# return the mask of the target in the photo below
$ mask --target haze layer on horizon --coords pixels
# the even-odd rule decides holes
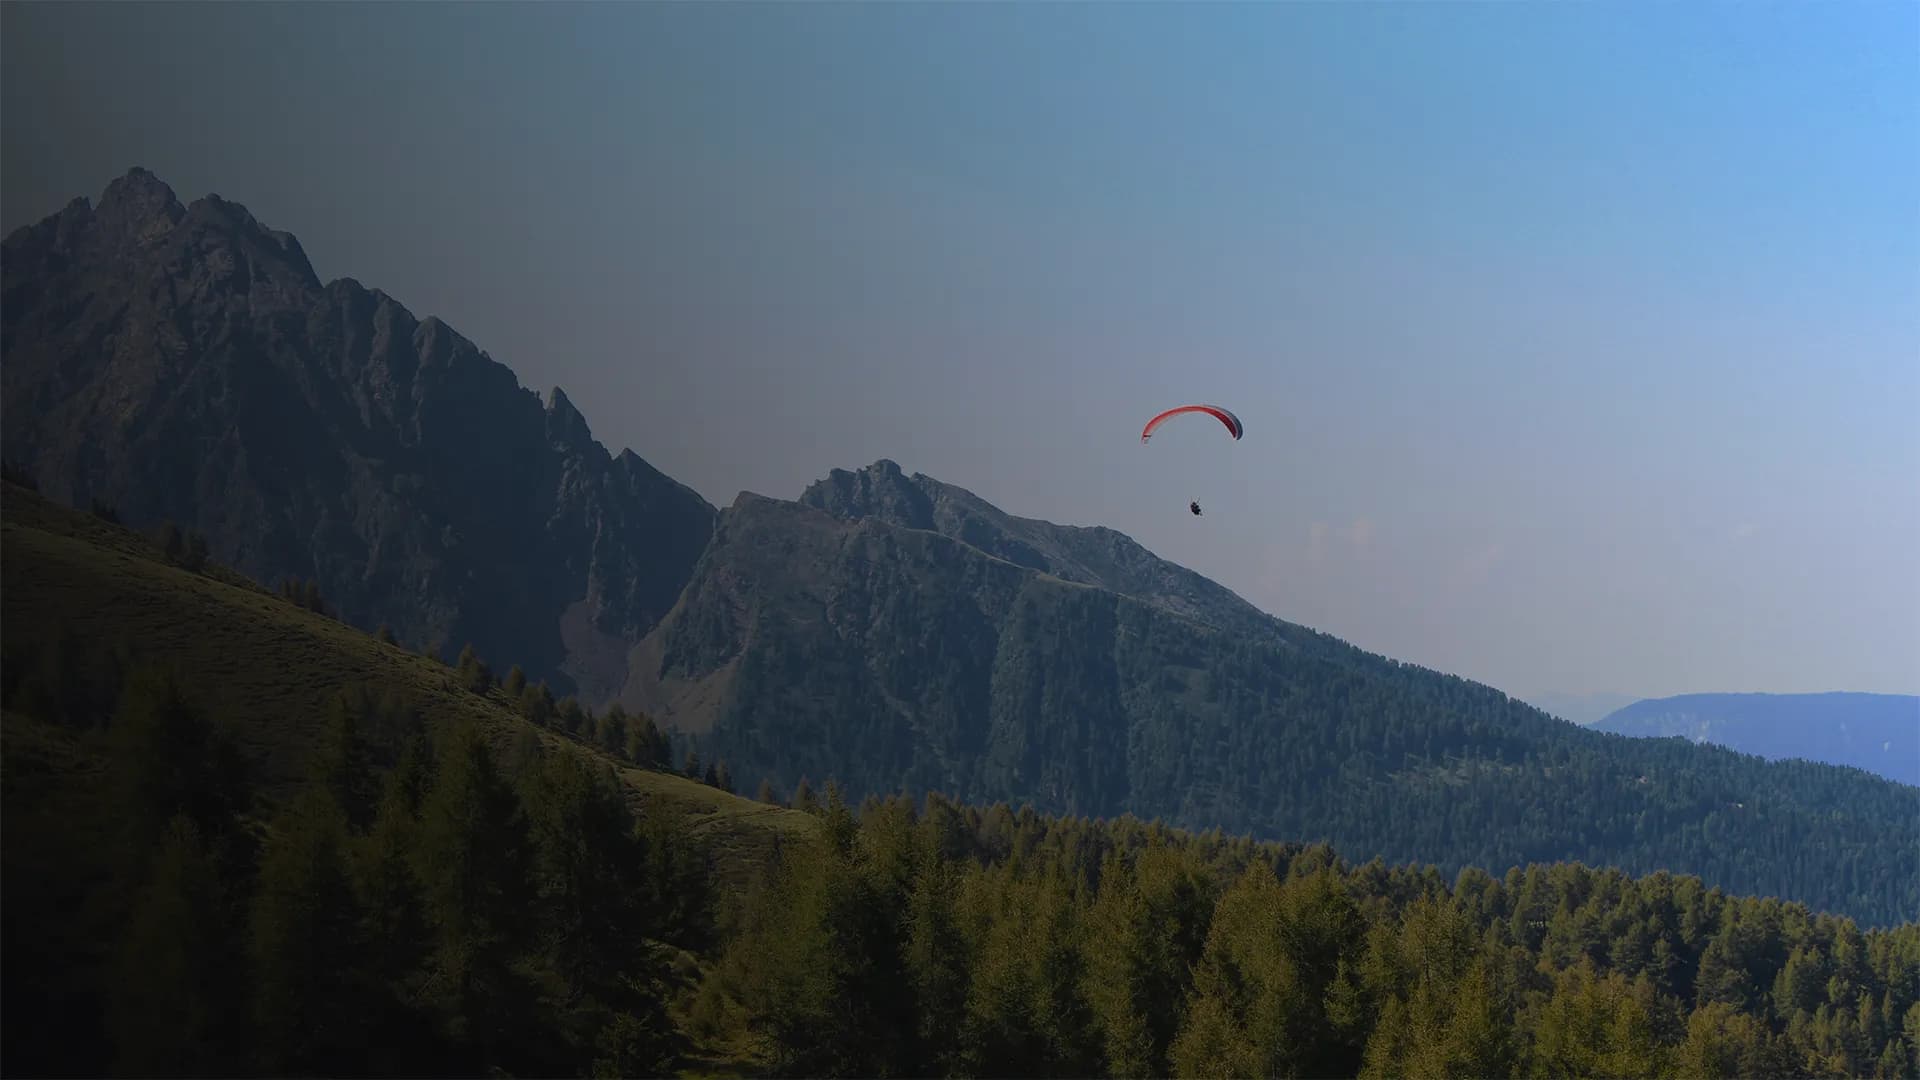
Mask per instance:
[[[448,321],[537,389],[564,386],[605,444],[634,450],[723,506],[741,489],[790,498],[829,469],[891,458],[1034,518],[1115,527],[1274,612],[1392,656],[1525,693],[1920,690],[1920,73],[1920,7],[1910,4],[665,5],[13,4],[1,9],[0,226],[18,228],[141,164],[190,200],[215,191],[301,239],[323,279],[348,275]],[[1140,446],[1139,425],[1160,407],[1193,401],[1227,404],[1247,423],[1242,443],[1194,417]]]

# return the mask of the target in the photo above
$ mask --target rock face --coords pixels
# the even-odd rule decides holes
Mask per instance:
[[[1218,626],[1252,628],[1271,635],[1286,627],[1211,580],[1158,558],[1125,535],[1105,527],[1075,527],[1010,516],[969,491],[917,473],[908,477],[894,461],[883,459],[857,472],[837,469],[805,491],[799,501],[843,519],[867,519],[900,528],[938,532],[986,554],[1069,582],[1094,586]]]
[[[170,519],[206,533],[213,555],[264,581],[311,576],[344,619],[365,628],[386,621],[405,644],[453,653],[468,642],[498,667],[517,662],[561,689],[603,699],[623,681],[624,652],[671,607],[711,534],[716,509],[630,452],[610,456],[559,389],[544,404],[508,370],[437,318],[417,319],[392,297],[345,279],[322,285],[294,236],[265,228],[240,205],[210,195],[184,207],[158,177],[136,168],[109,186],[96,207],[83,199],[5,239],[0,352],[4,354],[4,452],[54,498],[80,506],[100,498],[136,527]]]

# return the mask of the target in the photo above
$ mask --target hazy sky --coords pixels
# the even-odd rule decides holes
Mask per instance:
[[[1576,4],[1248,4],[68,4],[3,6],[2,226],[11,231],[143,164],[188,200],[216,191],[300,237],[324,280],[348,275],[452,323],[539,391],[562,385],[606,444],[634,450],[723,506],[742,488],[789,498],[829,470],[889,457],[1029,516],[1116,527],[1276,613],[1381,652],[1520,692],[1920,691],[1920,4]],[[1225,403],[1247,424],[1241,444],[1197,416],[1141,447],[1139,425],[1158,408],[1190,400]]]

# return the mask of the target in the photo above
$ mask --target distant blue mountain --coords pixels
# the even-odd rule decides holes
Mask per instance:
[[[1920,696],[1834,692],[1810,694],[1712,693],[1643,700],[1612,712],[1593,726],[1597,730],[1638,737],[1684,737],[1696,743],[1709,743],[1772,760],[1795,758],[1860,768],[1908,785],[1920,786]]]

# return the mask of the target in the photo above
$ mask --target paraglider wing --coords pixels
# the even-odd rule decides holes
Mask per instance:
[[[1142,432],[1142,443],[1146,443],[1156,429],[1168,419],[1177,415],[1197,412],[1211,415],[1226,427],[1233,439],[1239,440],[1243,433],[1243,427],[1239,419],[1231,412],[1221,407],[1210,405],[1187,405],[1167,410],[1157,415],[1147,422]]]

